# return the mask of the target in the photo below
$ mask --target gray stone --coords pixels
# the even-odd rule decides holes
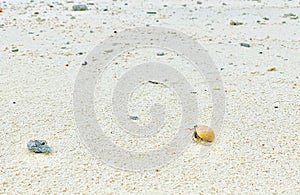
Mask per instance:
[[[29,151],[37,153],[50,153],[51,151],[51,149],[47,144],[46,140],[31,140],[27,143],[27,147]]]
[[[73,11],[84,11],[88,10],[88,7],[87,6],[83,4],[78,4],[80,5],[73,5],[72,7]]]

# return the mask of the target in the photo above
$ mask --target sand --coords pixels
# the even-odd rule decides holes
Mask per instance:
[[[210,1],[204,0],[199,3],[195,1],[94,1],[94,5],[88,5],[89,11],[72,12],[72,6],[80,1],[27,1],[0,1],[3,11],[0,15],[0,162],[0,194],[39,194],[43,193],[90,194],[269,194],[300,194],[299,170],[300,82],[299,76],[300,70],[300,19],[292,19],[283,15],[291,13],[300,15],[300,1],[244,1],[240,0]],[[224,85],[226,107],[222,129],[218,130],[217,139],[213,145],[207,146],[198,145],[191,142],[191,146],[170,163],[154,170],[146,171],[131,171],[115,168],[103,162],[85,146],[80,136],[74,115],[73,95],[76,78],[88,55],[101,41],[127,28],[146,27],[146,25],[171,28],[189,35],[206,49],[217,67]],[[161,85],[151,85],[143,86],[133,94],[130,102],[132,114],[141,117],[141,124],[149,122],[149,109],[155,93],[155,100],[166,105],[167,113],[166,124],[158,136],[150,139],[134,139],[123,132],[119,132],[111,113],[111,90],[118,81],[119,75],[129,69],[124,62],[138,63],[154,55],[156,59],[172,64],[182,71],[196,92],[195,96],[200,104],[199,123],[210,125],[212,104],[205,80],[189,68],[190,64],[180,59],[170,52],[163,58],[158,58],[155,54],[162,50],[145,50],[117,58],[119,64],[112,66],[98,83],[95,95],[95,110],[98,122],[109,137],[111,131],[115,134],[109,138],[124,148],[145,151],[158,148],[172,137],[178,128],[180,116],[187,113],[180,113],[180,103],[174,94]],[[27,150],[26,143],[31,139],[45,139],[53,151],[50,155],[32,153]],[[201,155],[202,147],[210,147],[206,155]],[[234,26],[230,25],[231,21],[243,22],[243,25]],[[250,44],[249,48],[240,46],[240,42]],[[276,71],[267,71],[275,66]],[[157,14],[146,14],[154,10]]]

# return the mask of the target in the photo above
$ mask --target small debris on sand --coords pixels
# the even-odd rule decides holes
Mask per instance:
[[[157,56],[164,56],[166,54],[163,52],[159,53],[157,53]]]
[[[109,49],[111,50],[105,50],[104,53],[109,53],[113,52],[113,49]]]
[[[292,17],[296,16],[296,15],[292,13],[287,13],[289,14],[284,14],[283,17],[287,18],[288,17]]]
[[[83,4],[78,4],[80,5],[73,5],[72,7],[73,11],[84,11],[88,10],[88,7],[87,6]]]
[[[133,120],[139,120],[139,117],[137,116],[130,116],[130,119]]]
[[[243,25],[243,23],[241,22],[232,21],[231,20],[230,25],[234,26]]]
[[[249,48],[250,46],[250,44],[246,43],[240,43],[240,46],[247,47]]]
[[[145,13],[149,14],[153,14],[151,15],[156,14],[158,13],[154,11],[153,11],[149,11]]]
[[[149,83],[154,84],[162,84],[162,83],[154,81],[150,81],[152,80],[148,81]]]
[[[290,17],[290,19],[295,20],[296,20],[300,17],[296,16],[293,16],[295,17]]]
[[[276,71],[277,70],[276,67],[271,67],[273,68],[270,68],[266,71],[270,71],[268,72],[272,71]]]
[[[19,50],[16,48],[14,48],[10,51],[14,52],[18,52]]]
[[[96,4],[92,1],[88,1],[87,4],[88,5],[94,5]]]
[[[51,149],[47,144],[46,140],[31,140],[27,143],[27,147],[29,151],[37,153],[50,153],[51,151]]]
[[[289,18],[295,20],[299,19],[298,18],[298,16],[297,15],[292,13],[287,13],[289,14],[284,14],[283,17],[285,18]]]

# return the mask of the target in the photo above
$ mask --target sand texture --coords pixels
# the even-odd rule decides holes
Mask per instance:
[[[133,0],[96,0],[92,3],[87,1],[70,1],[9,0],[0,2],[1,11],[0,16],[0,194],[191,194],[300,194],[300,153],[299,149],[300,105],[300,25],[300,0],[280,0],[264,1],[228,0],[220,1],[210,0],[192,1],[168,0],[139,1]],[[191,142],[191,146],[169,164],[152,171],[130,171],[118,169],[104,163],[85,146],[79,134],[74,114],[73,95],[76,78],[88,55],[100,42],[128,28],[148,26],[164,27],[175,29],[186,34],[205,48],[219,71],[224,87],[226,107],[222,129],[218,131],[217,139],[212,146],[203,146]],[[141,86],[133,93],[129,102],[130,113],[139,117],[137,121],[141,125],[150,121],[149,108],[154,101],[166,105],[166,116],[164,128],[156,137],[136,139],[119,130],[111,111],[111,93],[120,76],[136,64],[152,59],[170,64],[182,73],[191,84],[200,109],[198,124],[210,124],[213,105],[205,79],[191,68],[191,64],[174,53],[158,49],[144,48],[116,57],[97,84],[95,91],[95,111],[98,122],[107,136],[122,148],[143,151],[154,150],[167,142],[178,130],[181,115],[190,113],[180,113],[180,102],[174,93],[163,85],[150,83]],[[31,139],[45,139],[53,151],[49,154],[38,154],[28,151],[26,144]],[[80,3],[87,5],[88,11],[73,11],[72,6]],[[200,155],[202,147],[211,148],[206,155]]]

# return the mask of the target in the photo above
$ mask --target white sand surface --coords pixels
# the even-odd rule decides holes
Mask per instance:
[[[235,0],[214,1],[209,0],[193,1],[166,0],[160,1],[110,0],[94,1],[95,5],[88,5],[89,11],[72,12],[72,6],[81,2],[76,0],[72,3],[56,0],[50,1],[9,0],[0,2],[3,11],[0,16],[0,194],[40,194],[44,193],[91,194],[300,194],[299,152],[300,102],[300,19],[284,18],[284,14],[294,13],[300,17],[300,4],[298,0],[251,1]],[[206,155],[200,155],[202,145],[193,144],[178,158],[157,170],[133,172],[116,168],[102,162],[86,148],[79,135],[73,112],[73,94],[76,77],[88,54],[102,41],[108,37],[127,28],[146,27],[145,25],[172,28],[187,34],[200,43],[209,53],[219,70],[224,84],[226,99],[226,108],[223,125],[217,136],[217,140]],[[102,82],[98,82],[95,99],[97,120],[108,134],[111,130],[117,133],[110,137],[122,147],[140,150],[155,149],[172,137],[178,125],[178,117],[184,113],[180,113],[180,103],[170,91],[154,86],[145,86],[132,95],[131,112],[141,117],[141,123],[147,122],[153,94],[159,94],[156,100],[166,104],[167,116],[165,128],[156,138],[139,141],[119,132],[111,116],[110,91],[118,80],[118,72],[126,71],[124,58],[133,64],[144,60],[157,52],[145,50],[117,59],[120,66],[113,66],[103,75]],[[196,97],[200,103],[199,123],[210,124],[212,106],[206,84],[201,77],[189,69],[189,63],[176,58],[176,54],[168,53],[167,58],[160,58],[167,63],[172,63],[185,75],[197,93]],[[53,152],[48,155],[31,153],[27,149],[26,144],[31,139],[46,139]],[[230,21],[243,22],[241,26],[231,26]],[[240,47],[241,42],[249,43],[251,47]],[[157,11],[153,16],[146,11]],[[267,70],[276,66],[276,72]],[[12,48],[17,48],[19,52],[12,52]]]

